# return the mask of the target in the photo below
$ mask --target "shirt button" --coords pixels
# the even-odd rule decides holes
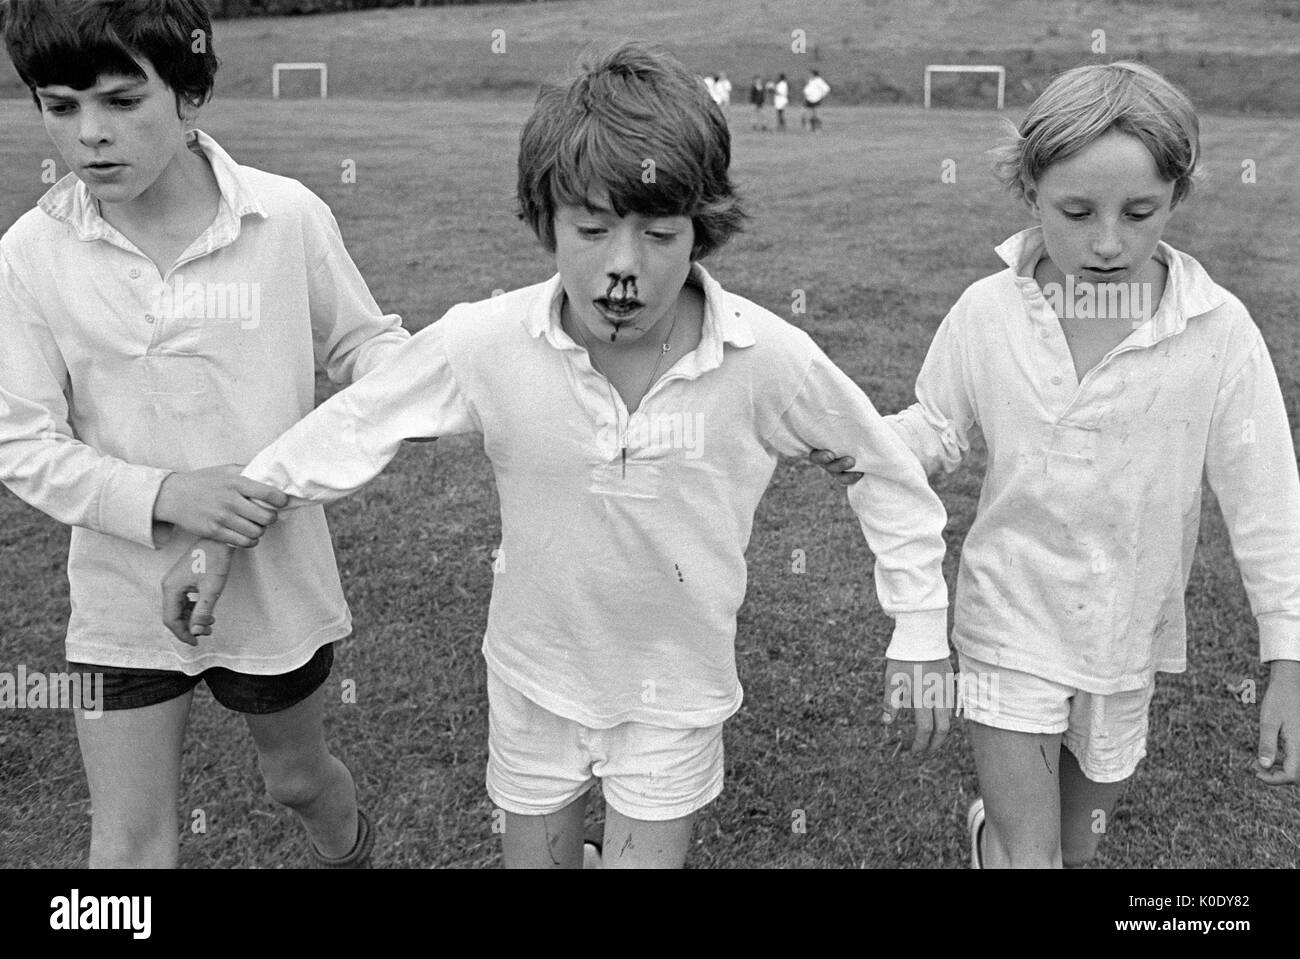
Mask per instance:
[[[1051,376],[1051,381],[1052,385],[1060,385],[1062,381],[1061,376],[1057,375]]]
[[[141,270],[138,268],[131,268],[129,272],[130,278],[134,279],[139,278],[141,274]]]
[[[147,323],[151,324],[155,322],[155,316],[151,314],[146,314],[145,319]]]

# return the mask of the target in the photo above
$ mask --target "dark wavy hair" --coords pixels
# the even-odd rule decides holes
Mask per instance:
[[[667,51],[656,45],[635,41],[586,56],[570,81],[544,86],[520,137],[517,192],[520,218],[526,221],[548,251],[555,250],[554,217],[557,205],[587,205],[593,191],[604,187],[616,215],[689,216],[694,228],[693,260],[703,258],[723,246],[740,228],[746,216],[729,177],[731,146],[727,121],[702,81]]]
[[[83,90],[93,87],[103,75],[125,76],[140,81],[147,77],[139,62],[146,59],[170,89],[196,107],[209,100],[219,62],[212,48],[211,18],[204,0],[5,0],[0,10],[5,45],[14,66],[39,106],[36,88],[57,85]]]

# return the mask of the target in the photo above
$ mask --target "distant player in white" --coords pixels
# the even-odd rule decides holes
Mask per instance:
[[[816,109],[830,92],[830,86],[820,75],[818,71],[814,69],[803,89],[804,105],[804,111],[801,117],[801,127],[806,127],[815,132],[821,127],[821,121]]]
[[[732,88],[732,83],[727,77],[725,73],[720,73],[716,79],[714,84],[715,94],[715,101],[719,106],[724,108],[729,107]]]
[[[774,104],[777,121],[777,130],[785,130],[785,121],[784,112],[789,102],[789,86],[786,75],[781,73],[774,87]]]

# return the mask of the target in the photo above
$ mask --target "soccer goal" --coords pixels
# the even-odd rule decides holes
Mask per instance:
[[[924,108],[928,110],[931,106],[931,89],[932,75],[937,72],[952,73],[970,72],[983,73],[995,73],[997,77],[997,110],[1004,109],[1005,79],[1005,68],[997,65],[940,65],[926,65],[924,76]]]
[[[323,62],[278,62],[273,65],[272,82],[272,97],[277,100],[280,96],[280,73],[286,70],[319,70],[320,84],[320,98],[325,99],[327,95],[327,64]]]

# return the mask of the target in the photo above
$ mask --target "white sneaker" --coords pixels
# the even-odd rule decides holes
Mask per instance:
[[[585,842],[583,848],[583,869],[598,869],[603,868],[602,855],[602,851],[593,842]]]
[[[984,832],[985,814],[983,798],[977,797],[971,805],[968,811],[968,819],[967,823],[971,846],[970,865],[971,869],[982,869],[981,840]]]

